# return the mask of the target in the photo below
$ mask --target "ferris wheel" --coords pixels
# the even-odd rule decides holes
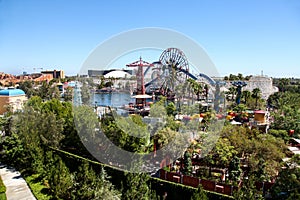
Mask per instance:
[[[189,66],[187,59],[183,52],[177,48],[168,48],[162,53],[159,59],[160,67],[153,70],[152,74],[153,78],[157,77],[157,84],[159,84],[163,89],[174,92],[176,88],[174,88],[178,85],[183,84],[185,83],[188,76]]]

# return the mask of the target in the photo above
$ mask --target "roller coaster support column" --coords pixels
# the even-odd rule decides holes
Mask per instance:
[[[236,104],[238,105],[240,104],[241,94],[242,87],[246,86],[248,84],[242,81],[235,81],[230,83],[237,88],[237,89]]]

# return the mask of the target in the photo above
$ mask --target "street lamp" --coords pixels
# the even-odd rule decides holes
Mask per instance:
[[[99,102],[95,101],[95,112],[97,112],[97,103]]]

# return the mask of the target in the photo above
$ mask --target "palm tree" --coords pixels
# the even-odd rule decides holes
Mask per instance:
[[[176,86],[175,87],[177,102],[177,108],[180,113],[181,110],[181,104],[184,97],[186,87],[185,89],[184,84],[180,84]]]
[[[244,98],[244,102],[246,106],[247,101],[251,96],[251,92],[247,90],[243,90],[245,91],[242,91],[242,98]]]
[[[244,78],[242,74],[240,73],[239,72],[237,76],[239,80],[243,80]]]
[[[261,90],[258,88],[254,88],[256,89],[253,89],[252,93],[252,97],[255,98],[256,101],[255,102],[256,108],[257,106],[258,100],[261,96]]]
[[[197,96],[197,100],[199,101],[200,99],[200,94],[202,93],[203,89],[202,84],[194,80],[189,78],[187,81],[190,83],[192,88],[194,92]]]
[[[230,91],[226,92],[228,95],[231,95],[231,101],[234,101],[234,97],[236,93],[236,88],[234,87],[230,87],[228,90]]]
[[[280,92],[285,92],[286,86],[288,86],[290,84],[290,80],[287,78],[282,78],[279,80],[278,87]]]
[[[202,84],[198,82],[197,82],[193,79],[189,78],[187,81],[189,82],[194,92],[197,96],[197,101],[201,100],[200,99],[200,94],[202,93],[203,89]],[[199,114],[201,110],[201,105],[199,102]]]
[[[208,99],[208,92],[209,88],[207,84],[206,83],[204,87],[205,93],[206,102]]]

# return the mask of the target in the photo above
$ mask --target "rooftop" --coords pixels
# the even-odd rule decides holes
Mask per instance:
[[[18,96],[25,95],[25,92],[23,90],[19,89],[11,88],[7,88],[9,89],[0,90],[0,96]]]

